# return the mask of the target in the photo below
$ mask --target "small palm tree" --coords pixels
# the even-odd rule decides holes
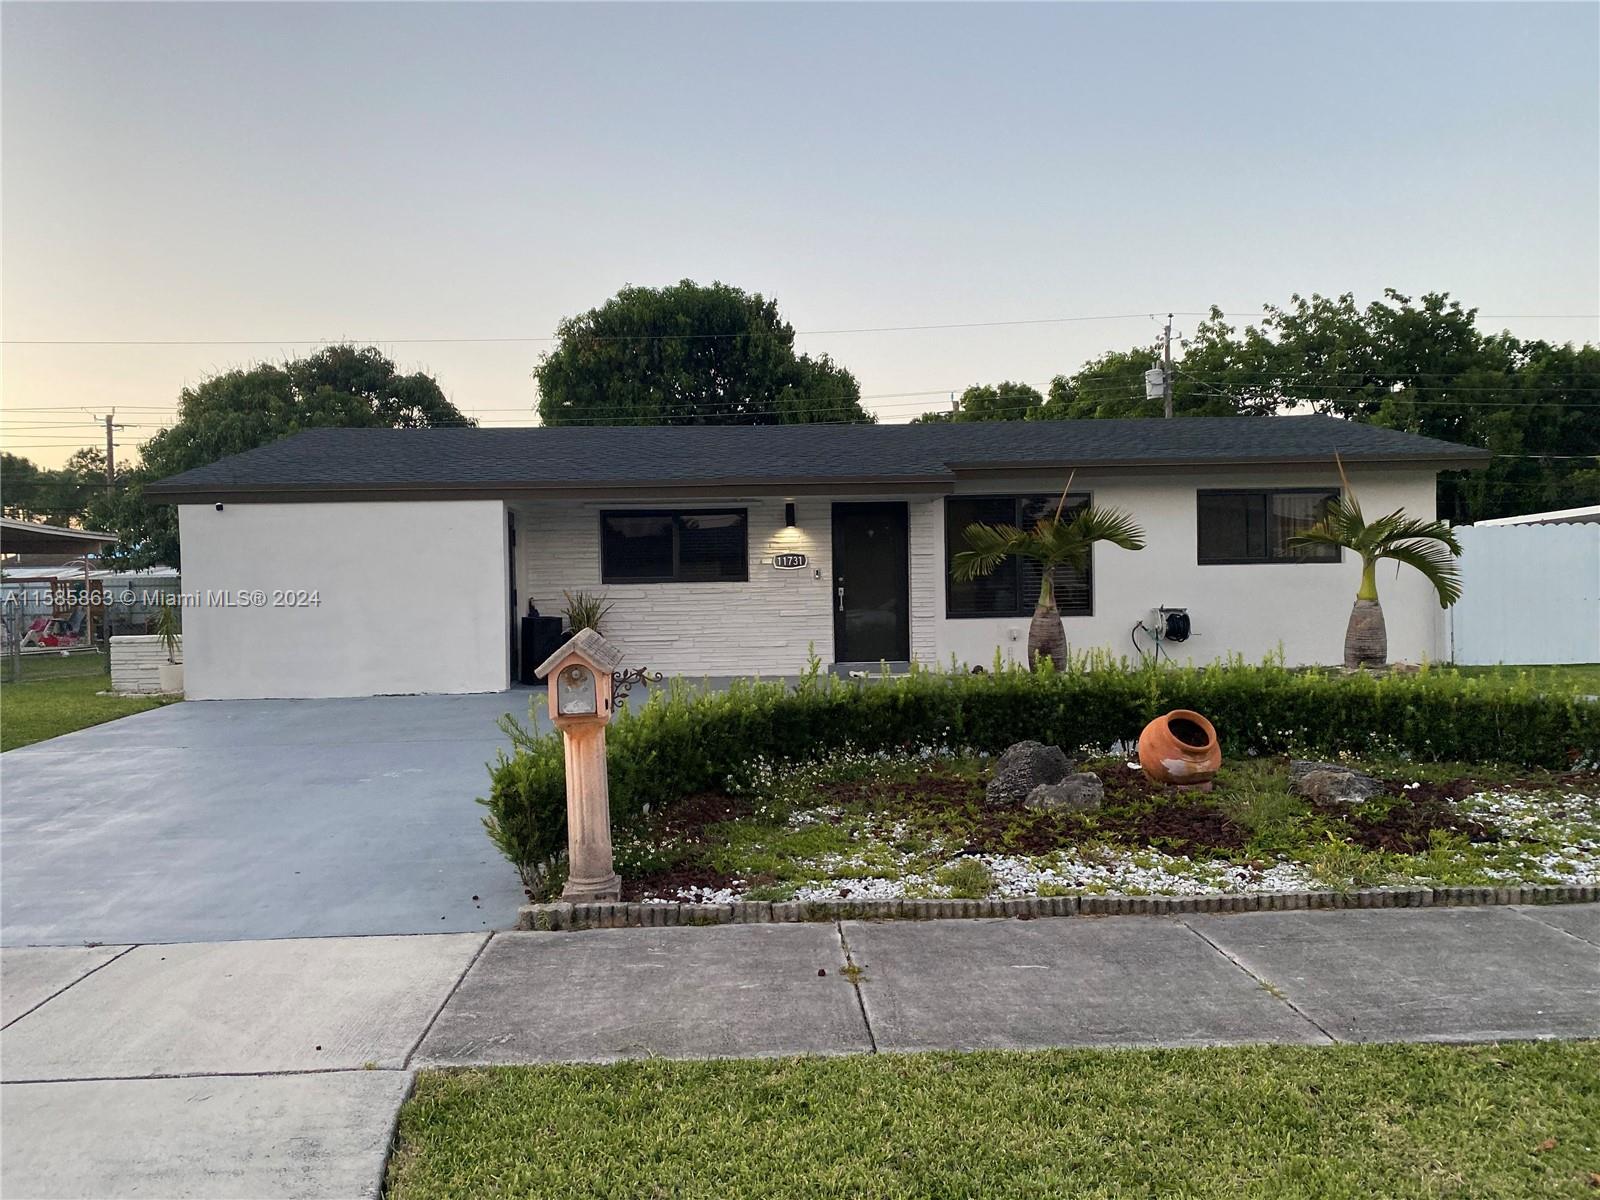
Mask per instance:
[[[1347,549],[1362,557],[1362,577],[1345,636],[1344,653],[1345,668],[1354,670],[1367,665],[1384,666],[1388,660],[1386,626],[1377,591],[1375,571],[1378,560],[1387,559],[1414,567],[1434,586],[1442,608],[1448,608],[1461,597],[1461,581],[1454,559],[1462,553],[1460,545],[1447,522],[1415,520],[1400,509],[1369,522],[1365,519],[1340,461],[1343,494],[1331,502],[1321,522],[1286,541],[1289,548],[1327,544]]]
[[[1065,488],[1053,516],[1042,517],[1029,531],[1010,524],[989,525],[974,523],[963,532],[968,548],[957,553],[952,560],[952,575],[961,582],[992,574],[1007,559],[1014,555],[1034,560],[1042,567],[1041,590],[1029,629],[1028,656],[1031,665],[1043,654],[1059,668],[1066,666],[1066,637],[1054,594],[1055,571],[1063,566],[1086,569],[1093,544],[1105,541],[1129,550],[1144,548],[1144,532],[1129,515],[1117,509],[1085,507],[1069,519],[1061,519],[1067,493]]]

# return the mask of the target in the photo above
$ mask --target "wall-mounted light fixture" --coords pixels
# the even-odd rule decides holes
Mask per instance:
[[[785,526],[791,528],[797,526],[796,505],[793,501],[785,502]]]

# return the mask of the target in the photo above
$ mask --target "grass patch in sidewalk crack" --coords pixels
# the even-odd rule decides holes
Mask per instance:
[[[676,1200],[990,1198],[1009,1200],[1046,1196],[1098,1200],[1180,1196],[1190,1200],[1518,1200],[1595,1195],[1589,1176],[1600,1167],[1600,1042],[1540,1042],[1490,1045],[1262,1046],[1200,1049],[951,1053],[764,1060],[641,1061],[602,1066],[520,1067],[421,1073],[400,1117],[386,1195],[392,1200],[495,1200],[500,1197],[672,1197]]]

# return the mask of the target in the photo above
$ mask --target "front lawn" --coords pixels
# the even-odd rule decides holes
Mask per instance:
[[[819,762],[777,766],[760,761],[725,791],[701,793],[671,804],[616,836],[616,859],[628,900],[682,901],[867,899],[1095,894],[1135,895],[1600,882],[1600,772],[1562,774],[1482,765],[1397,763],[1365,765],[1383,783],[1381,792],[1360,802],[1309,800],[1293,792],[1286,758],[1228,759],[1211,793],[1175,791],[1150,783],[1135,764],[1117,756],[1081,764],[1105,786],[1104,806],[1093,812],[1044,811],[986,801],[987,758],[926,752],[840,753]]]
[[[173,697],[101,695],[110,685],[108,675],[97,673],[73,677],[45,678],[18,683],[0,685],[0,751],[17,748],[80,729],[157,707],[172,701]]]
[[[614,1065],[423,1072],[400,1117],[387,1194],[394,1200],[474,1200],[491,1197],[808,1198],[1017,1197],[1362,1200],[1454,1197],[1488,1200],[1594,1196],[1600,1178],[1600,1043],[1478,1046],[1354,1046],[901,1055],[747,1061],[637,1062]]]
[[[1546,692],[1573,692],[1581,695],[1600,696],[1600,664],[1562,664],[1558,665],[1513,666],[1462,666],[1448,668],[1464,677],[1484,679],[1491,684],[1508,687],[1525,681],[1538,690]]]

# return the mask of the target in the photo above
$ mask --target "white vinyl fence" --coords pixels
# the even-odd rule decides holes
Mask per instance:
[[[1450,610],[1453,660],[1459,664],[1547,664],[1600,662],[1600,523],[1468,526],[1455,530],[1462,544],[1463,598]]]

